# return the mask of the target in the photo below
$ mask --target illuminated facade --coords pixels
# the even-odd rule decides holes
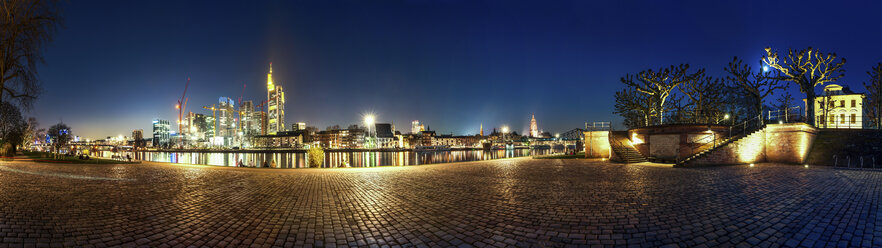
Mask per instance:
[[[831,84],[824,88],[823,94],[815,98],[814,105],[816,126],[820,128],[832,128],[861,129],[863,126],[863,110],[865,95],[861,93],[855,93],[839,85]]]
[[[235,119],[235,105],[234,101],[230,98],[226,97],[219,97],[219,105],[217,111],[217,122],[218,120],[217,135],[219,137],[233,137],[235,133],[236,128]]]
[[[279,132],[285,131],[284,111],[285,99],[284,92],[282,87],[274,84],[272,76],[272,65],[271,62],[269,72],[267,75],[267,95],[268,99],[267,126],[267,135],[274,135]]]
[[[424,125],[420,124],[420,122],[419,120],[416,120],[412,121],[412,126],[411,133],[416,134],[421,133],[419,132],[425,131]]]
[[[258,133],[261,135],[267,135],[267,112],[258,110],[253,113],[254,117],[253,115],[254,120],[258,123]]]
[[[292,127],[291,131],[296,131],[305,130],[306,128],[306,123],[304,122],[298,122],[293,124],[292,123]]]
[[[252,101],[243,101],[239,107],[239,114],[240,116],[239,123],[241,131],[244,135],[249,136],[260,135],[260,116],[255,114],[253,103]]]
[[[156,119],[158,120],[153,120],[153,147],[160,148],[168,148],[170,145],[170,126],[169,121],[165,120],[160,120]]]
[[[532,137],[539,137],[539,131],[537,122],[535,118],[535,115],[532,115],[529,134],[531,138]]]

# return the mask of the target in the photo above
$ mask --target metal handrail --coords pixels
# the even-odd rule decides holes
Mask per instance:
[[[758,130],[764,126],[762,115],[761,114],[750,119],[735,125],[729,127],[729,135],[725,137],[717,137],[716,132],[712,132],[712,135],[704,137],[704,138],[697,140],[690,145],[691,156],[678,162],[682,162],[698,153],[695,151],[702,151],[716,148],[718,145],[741,135],[745,135],[749,131],[753,131]],[[707,142],[700,142],[708,139],[712,139]],[[711,147],[706,147],[709,143]]]
[[[611,126],[611,122],[607,121],[603,121],[599,122],[592,122],[590,126],[589,126],[587,121],[585,124],[585,129],[588,130],[612,130]]]
[[[801,111],[802,107],[800,106],[791,107],[777,110],[771,110],[767,112],[767,120],[771,121],[772,120],[777,120],[783,123],[789,123],[795,121],[804,121],[803,111]]]

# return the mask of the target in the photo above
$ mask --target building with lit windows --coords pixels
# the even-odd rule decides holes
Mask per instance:
[[[304,130],[306,129],[306,123],[304,122],[298,122],[293,124],[292,123],[292,127],[291,131],[295,131]]]
[[[392,124],[386,123],[376,123],[375,126],[375,136],[376,148],[394,148],[398,147],[398,141],[394,134]]]
[[[267,133],[267,115],[265,111],[262,111],[258,110],[253,113],[253,120],[257,123],[256,127],[258,131],[257,133],[261,135],[266,135]]]
[[[153,147],[158,148],[170,148],[170,125],[168,120],[161,120],[155,119],[157,120],[153,120]]]
[[[269,73],[267,75],[267,95],[268,99],[267,120],[267,135],[272,135],[286,130],[285,123],[284,112],[285,98],[283,89],[280,85],[276,85],[273,81],[272,74],[272,63],[270,63]]]
[[[413,134],[417,134],[423,131],[425,131],[424,125],[421,124],[419,120],[413,120],[412,123],[411,133]]]
[[[217,137],[232,137],[236,134],[235,115],[235,102],[231,98],[227,97],[219,97],[219,105],[217,111],[217,119],[218,123],[217,130]]]
[[[239,107],[239,128],[243,135],[248,136],[260,135],[259,124],[259,118],[257,122],[255,119],[253,101],[242,101]]]
[[[815,116],[815,123],[818,128],[831,128],[860,129],[864,127],[863,115],[865,94],[852,92],[849,88],[834,84],[830,84],[825,87],[823,93],[815,98],[814,104]]]

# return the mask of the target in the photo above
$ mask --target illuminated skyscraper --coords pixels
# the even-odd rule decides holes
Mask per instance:
[[[285,97],[282,87],[274,84],[272,77],[272,64],[271,62],[269,72],[267,75],[268,103],[267,124],[267,135],[274,135],[278,132],[285,131],[284,112]]]
[[[153,120],[153,147],[160,148],[168,148],[170,145],[170,126],[168,120],[161,120],[155,119],[157,120]]]
[[[530,134],[529,132],[530,137],[539,137],[539,131],[536,119],[535,120],[535,115],[532,115],[532,117],[530,127]]]
[[[260,135],[260,120],[258,115],[255,115],[253,103],[252,101],[242,101],[239,107],[239,115],[240,113],[239,126],[240,130],[245,136]]]
[[[217,117],[218,124],[217,137],[230,137],[234,136],[236,128],[235,121],[235,103],[231,98],[227,97],[219,97],[219,103]]]

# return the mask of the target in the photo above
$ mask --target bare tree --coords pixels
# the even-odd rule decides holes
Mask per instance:
[[[0,154],[4,154],[10,156],[15,156],[17,146],[21,144],[23,133],[27,125],[23,119],[21,113],[17,107],[9,103],[4,102],[0,102]]]
[[[26,127],[24,131],[21,146],[22,148],[26,148],[33,143],[40,137],[39,134],[45,132],[45,130],[39,128],[39,124],[38,120],[34,117],[29,117],[26,123]]]
[[[763,70],[754,73],[751,67],[735,56],[732,62],[728,63],[728,67],[724,68],[729,74],[726,79],[735,84],[745,92],[752,106],[752,111],[751,115],[755,116],[762,113],[764,99],[770,95],[776,90],[786,88],[786,84],[781,83],[780,76],[774,75],[771,70],[767,71]]]
[[[687,73],[689,66],[688,64],[682,64],[678,66],[671,66],[668,68],[661,68],[657,71],[649,70],[642,71],[633,76],[627,75],[621,79],[621,82],[639,92],[652,96],[657,101],[654,105],[657,109],[660,124],[664,124],[664,114],[666,107],[666,101],[676,87],[682,83],[692,80],[694,80],[704,73],[704,69],[700,69],[696,72],[691,74]]]
[[[814,88],[819,85],[830,82],[834,82],[844,76],[844,69],[842,68],[845,63],[845,59],[841,58],[837,63],[837,56],[833,53],[824,54],[820,51],[809,46],[807,49],[796,51],[789,49],[786,57],[780,58],[778,52],[772,52],[771,48],[765,48],[767,55],[762,58],[763,62],[781,73],[781,80],[793,82],[800,87],[800,91],[806,95],[806,100],[810,102],[815,100],[815,93]],[[807,104],[807,115],[806,122],[813,126],[815,122],[814,104]]]
[[[867,103],[865,108],[868,119],[871,121],[875,128],[882,128],[882,63],[878,63],[872,70],[867,72],[868,76],[870,77],[869,81],[863,83],[867,92]]]
[[[702,75],[696,79],[687,81],[680,87],[680,91],[690,100],[688,103],[692,110],[690,119],[695,122],[710,123],[723,112],[720,109],[723,99],[725,86],[721,79],[714,78],[710,76]]]
[[[667,118],[669,122],[680,123],[689,121],[690,111],[691,102],[685,101],[683,96],[676,94],[672,94],[666,102],[667,106],[665,109],[668,109],[669,116]]]
[[[41,49],[45,43],[51,41],[52,35],[61,21],[59,14],[58,2],[53,0],[2,0],[0,4],[0,52],[0,102],[15,100],[27,110],[39,94],[41,89],[37,75],[37,63],[43,63]]]
[[[54,151],[57,155],[61,150],[61,149],[66,147],[71,140],[72,139],[72,135],[70,127],[63,123],[59,123],[52,126],[48,129],[47,133],[51,138],[53,145]]]
[[[658,101],[652,100],[652,96],[640,93],[633,89],[626,88],[621,91],[615,93],[615,108],[614,113],[618,114],[624,118],[624,123],[627,127],[631,128],[650,125],[651,119],[654,115],[656,110],[654,103]]]
[[[795,99],[790,92],[784,91],[784,92],[778,100],[777,102],[778,102],[777,106],[774,106],[778,109],[781,110],[793,107],[796,101]]]

